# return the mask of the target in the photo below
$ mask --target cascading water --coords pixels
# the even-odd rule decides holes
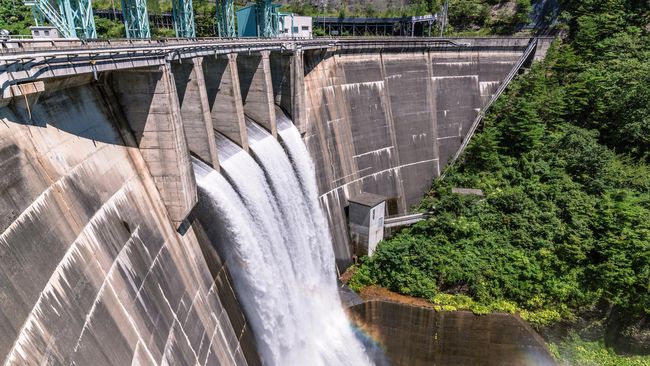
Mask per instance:
[[[284,126],[280,133],[289,153],[289,157],[276,139],[249,121],[251,149],[259,164],[248,154],[223,137],[217,136],[223,176],[197,160],[193,162],[200,193],[199,217],[232,272],[238,297],[253,328],[260,354],[267,365],[366,365],[371,363],[362,345],[357,339],[341,306],[337,292],[333,249],[323,213],[318,203],[314,171],[306,150],[295,127]]]

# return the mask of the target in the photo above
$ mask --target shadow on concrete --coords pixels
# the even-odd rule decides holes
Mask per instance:
[[[262,55],[239,55],[237,58],[237,65],[240,85],[242,100],[245,103],[257,70],[259,66],[262,61]]]
[[[18,97],[0,110],[0,116],[5,124],[14,123],[44,128],[50,127],[84,139],[116,145],[131,146],[122,139],[119,128],[120,124],[112,110],[119,109],[115,100],[106,99],[98,83],[92,82],[76,86],[64,88],[57,87],[57,80],[46,83],[45,88],[46,92],[30,95],[26,98]]]
[[[203,64],[203,69],[208,101],[208,103],[212,112],[214,109],[217,94],[221,91],[221,83],[228,64],[228,59],[224,58],[212,59],[214,58],[205,58]]]
[[[289,111],[292,106],[292,101],[293,97],[292,92],[292,80],[293,76],[291,67],[292,57],[290,54],[286,54],[271,52],[269,61],[271,72],[274,102],[282,107],[285,111]]]
[[[153,130],[159,129],[157,118],[168,119],[169,106],[159,101],[157,107],[154,103],[154,99],[158,90],[163,75],[163,71],[144,70],[138,72],[124,71],[111,73],[102,87],[105,102],[115,118],[124,120],[135,138],[136,145],[140,146],[143,135],[148,124],[153,124]]]
[[[191,63],[172,63],[172,70],[174,77],[177,92],[179,100],[179,106],[182,108],[187,87],[191,79],[192,72],[194,65]]]

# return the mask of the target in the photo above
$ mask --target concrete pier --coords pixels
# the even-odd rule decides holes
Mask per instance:
[[[245,123],[245,118],[237,65],[237,54],[232,53],[224,57],[220,55],[217,59],[211,58],[206,58],[203,65],[206,87],[213,125],[215,129],[247,151],[248,151],[248,141]]]
[[[292,95],[293,95],[290,112],[295,125],[302,134],[306,131],[306,120],[307,116],[306,111],[306,97],[305,74],[303,50],[296,50],[291,59],[291,83]]]
[[[197,192],[181,117],[181,113],[173,75],[169,65],[115,72],[110,75],[109,83],[113,91],[136,140],[137,144],[160,193],[171,218],[177,228],[197,202]]]
[[[269,56],[271,51],[261,51],[260,54],[253,54],[249,55],[245,54],[239,55],[237,59],[238,72],[244,109],[244,113],[265,128],[275,137],[277,137],[277,131],[272,79]]]
[[[184,131],[190,151],[197,155],[199,158],[219,171],[219,164],[216,143],[214,139],[214,129],[205,82],[203,68],[203,57],[198,57],[181,63],[173,63],[172,68],[179,100]]]

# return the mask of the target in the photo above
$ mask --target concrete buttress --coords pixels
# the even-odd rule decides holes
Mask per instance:
[[[214,134],[214,130],[203,71],[203,57],[198,57],[182,63],[175,63],[172,65],[183,123],[184,130],[190,151],[197,155],[200,159],[207,163],[217,170],[219,170],[219,164],[215,139]]]
[[[237,54],[231,53],[225,58],[215,58],[217,59],[206,58],[203,63],[205,82],[213,126],[219,132],[231,140],[236,143],[246,151],[248,151],[248,141],[238,72],[237,67]]]
[[[303,134],[306,130],[306,99],[305,78],[305,74],[303,52],[302,50],[296,50],[293,56],[291,65],[292,81],[291,85],[293,94],[292,107],[291,113],[293,121],[298,130]]]
[[[238,72],[245,115],[251,118],[265,128],[275,137],[277,137],[276,116],[275,112],[273,86],[272,82],[270,62],[270,51],[261,51],[261,54],[243,55],[239,55],[237,59]]]
[[[139,149],[153,178],[172,221],[177,228],[197,202],[197,190],[189,155],[174,78],[169,63],[161,66],[113,72],[110,77],[110,83],[117,100],[132,131]]]

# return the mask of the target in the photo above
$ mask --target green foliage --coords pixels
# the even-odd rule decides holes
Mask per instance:
[[[451,0],[449,3],[449,13],[448,11],[449,23],[457,30],[469,29],[473,27],[483,27],[487,22],[490,15],[490,6],[486,2],[475,0],[470,1],[462,0]]]
[[[108,19],[95,16],[95,24],[97,32],[98,38],[123,38],[126,36],[124,24],[118,20],[115,21]]]
[[[449,23],[451,26],[450,33],[454,34],[458,33],[465,34],[472,30],[478,32],[478,34],[514,34],[519,26],[530,22],[529,15],[532,9],[530,0],[499,1],[495,0],[451,0],[449,3]]]
[[[650,154],[650,68],[648,30],[641,29],[637,14],[646,14],[625,0],[586,1],[599,6],[568,8],[571,29],[567,43],[553,45],[544,63],[535,64],[527,75],[514,81],[485,118],[485,129],[475,137],[459,165],[449,171],[444,182],[436,181],[420,208],[425,211],[435,207],[436,215],[407,229],[379,245],[374,255],[363,262],[351,281],[356,289],[371,284],[409,295],[427,298],[445,308],[465,308],[477,312],[514,310],[533,323],[545,325],[577,316],[582,310],[603,302],[615,305],[629,314],[650,314]],[[589,24],[605,17],[620,17],[618,30],[595,30]],[[482,188],[485,198],[452,195],[451,187]],[[586,47],[586,39],[593,41],[592,48]]]
[[[626,356],[618,355],[606,347],[602,341],[585,341],[572,334],[568,339],[558,343],[552,343],[548,345],[551,353],[560,365],[602,366],[650,366],[650,356]]]
[[[217,36],[216,17],[216,5],[209,3],[206,1],[194,1],[193,5],[195,16],[195,21],[196,33],[198,37],[212,37]]]
[[[29,7],[23,5],[23,0],[0,0],[0,29],[4,29],[9,30],[10,34],[21,34],[25,35],[30,34],[29,27],[34,25],[33,18]]]

